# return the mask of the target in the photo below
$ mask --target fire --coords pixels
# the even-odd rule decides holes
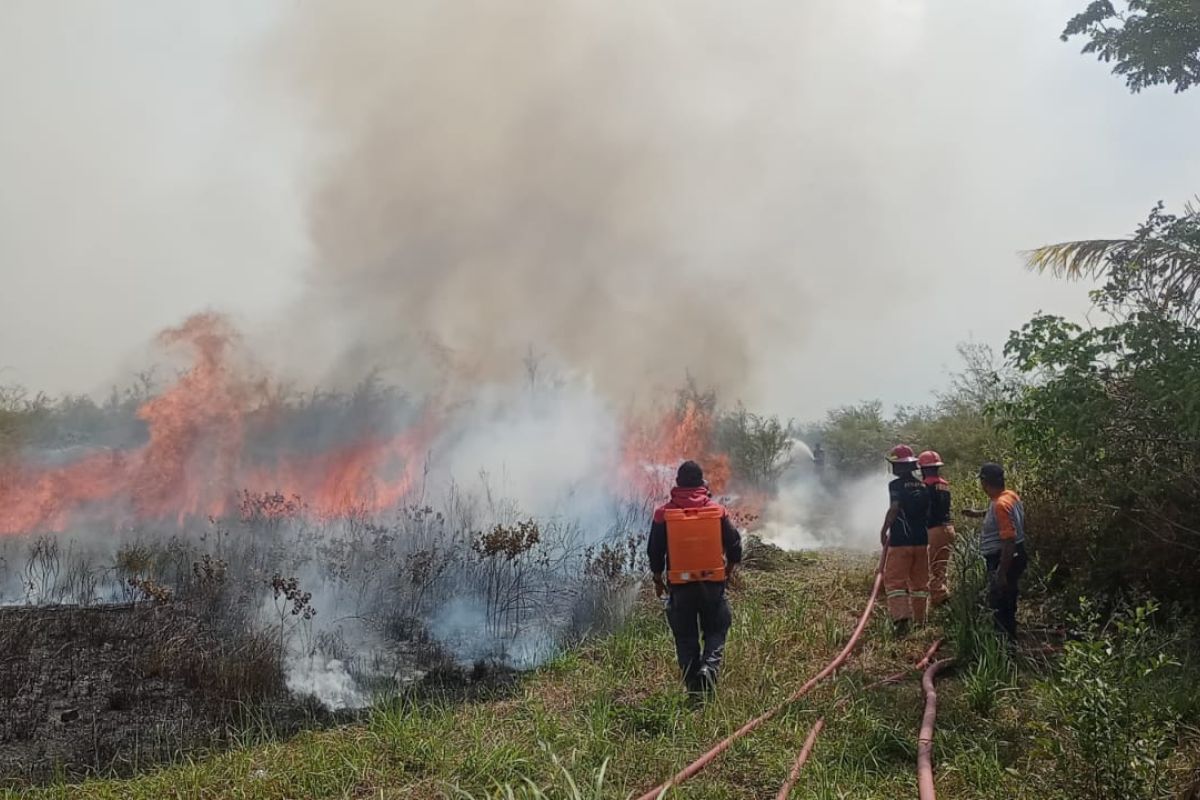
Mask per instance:
[[[690,398],[649,425],[633,423],[627,428],[623,450],[622,481],[645,496],[663,496],[673,483],[675,470],[683,460],[695,460],[703,466],[710,489],[715,493],[723,492],[728,487],[731,476],[730,462],[725,454],[717,452],[714,444],[715,422],[712,411]]]
[[[147,425],[148,441],[138,448],[91,454],[64,466],[47,468],[17,463],[0,467],[0,533],[60,531],[83,519],[106,518],[113,522],[174,520],[231,514],[251,495],[299,496],[311,512],[326,516],[391,507],[412,491],[424,465],[422,460],[438,430],[433,414],[401,433],[377,438],[368,431],[350,442],[321,453],[280,456],[269,463],[256,462],[246,454],[247,419],[263,389],[242,378],[232,364],[238,337],[225,318],[212,313],[197,315],[160,335],[161,344],[189,348],[194,363],[170,388],[143,404],[137,414]]]
[[[186,350],[192,363],[169,388],[144,403],[136,413],[146,426],[146,442],[140,446],[90,453],[62,466],[47,466],[29,461],[0,464],[0,533],[61,531],[84,524],[117,526],[142,522],[182,524],[188,520],[210,517],[277,518],[308,514],[326,518],[377,512],[396,507],[420,488],[428,456],[449,412],[430,402],[416,421],[398,430],[374,427],[369,419],[354,418],[355,430],[314,452],[289,449],[290,443],[272,448],[248,447],[248,438],[256,442],[279,421],[266,381],[249,379],[238,334],[223,316],[206,312],[160,334],[162,346]],[[716,448],[713,405],[688,398],[658,418],[631,420],[625,427],[617,478],[618,491],[628,498],[653,499],[664,498],[683,459],[700,461],[713,494],[728,492],[733,477],[729,458]],[[734,506],[758,507],[760,499],[734,500]]]

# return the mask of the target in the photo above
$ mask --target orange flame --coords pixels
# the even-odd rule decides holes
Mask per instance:
[[[280,458],[271,464],[250,463],[245,454],[246,418],[257,391],[235,373],[230,364],[237,334],[223,317],[212,313],[197,315],[159,336],[164,345],[186,345],[194,352],[193,366],[172,386],[140,407],[137,415],[148,425],[149,441],[137,449],[93,454],[62,467],[32,467],[17,463],[0,467],[0,533],[59,531],[91,515],[102,515],[115,521],[176,519],[226,515],[239,507],[239,493],[302,497],[308,509],[322,515],[379,510],[395,505],[415,487],[424,455],[437,432],[433,416],[392,437],[364,437],[329,452]]]
[[[649,425],[629,425],[626,431],[623,452],[622,474],[623,482],[646,496],[663,496],[673,484],[676,467],[685,460],[695,460],[701,464],[710,488],[715,494],[726,490],[731,477],[730,461],[726,455],[715,450],[714,439],[715,421],[711,412],[689,399],[678,408],[664,414],[656,422]]]
[[[224,316],[206,312],[160,334],[160,344],[190,349],[193,364],[174,384],[139,407],[136,415],[145,422],[149,440],[141,447],[90,454],[63,466],[49,467],[27,463],[0,464],[0,533],[60,531],[86,522],[120,524],[141,521],[175,521],[240,514],[244,518],[282,518],[310,512],[324,518],[382,511],[400,504],[418,488],[428,451],[441,431],[443,412],[428,411],[414,424],[397,433],[366,432],[320,453],[251,455],[246,446],[247,430],[260,422],[267,386],[249,381],[235,366],[239,338]],[[617,478],[622,491],[635,498],[662,498],[673,484],[677,466],[688,458],[700,462],[714,495],[728,491],[733,476],[729,459],[715,447],[715,419],[711,406],[688,399],[656,419],[629,422],[624,432]],[[731,512],[743,507],[749,521],[755,519],[765,498],[747,495],[733,501]]]

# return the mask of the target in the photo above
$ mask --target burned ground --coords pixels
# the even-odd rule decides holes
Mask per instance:
[[[267,643],[252,636],[219,635],[196,615],[179,605],[128,604],[97,606],[33,606],[0,608],[0,778],[9,785],[43,781],[57,775],[126,774],[185,752],[219,743],[246,703],[277,702],[286,695],[282,674]]]

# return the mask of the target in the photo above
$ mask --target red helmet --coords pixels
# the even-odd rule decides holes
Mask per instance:
[[[940,467],[945,465],[937,451],[928,450],[921,452],[917,459],[918,466],[922,468],[935,467]]]
[[[888,453],[886,457],[889,462],[893,464],[904,463],[916,463],[917,459],[912,448],[906,445],[897,445]]]

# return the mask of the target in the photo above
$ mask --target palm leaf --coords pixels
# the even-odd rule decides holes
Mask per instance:
[[[1102,277],[1117,260],[1132,260],[1146,270],[1161,298],[1190,305],[1194,304],[1200,292],[1200,252],[1187,245],[1182,246],[1158,240],[1115,239],[1111,240],[1085,240],[1047,245],[1024,253],[1027,267],[1039,273],[1047,273],[1071,280]]]
[[[1115,240],[1084,240],[1046,245],[1024,253],[1027,267],[1039,273],[1049,272],[1057,277],[1063,277],[1074,280],[1086,277],[1099,277],[1107,267],[1110,259],[1132,243],[1126,239]]]

